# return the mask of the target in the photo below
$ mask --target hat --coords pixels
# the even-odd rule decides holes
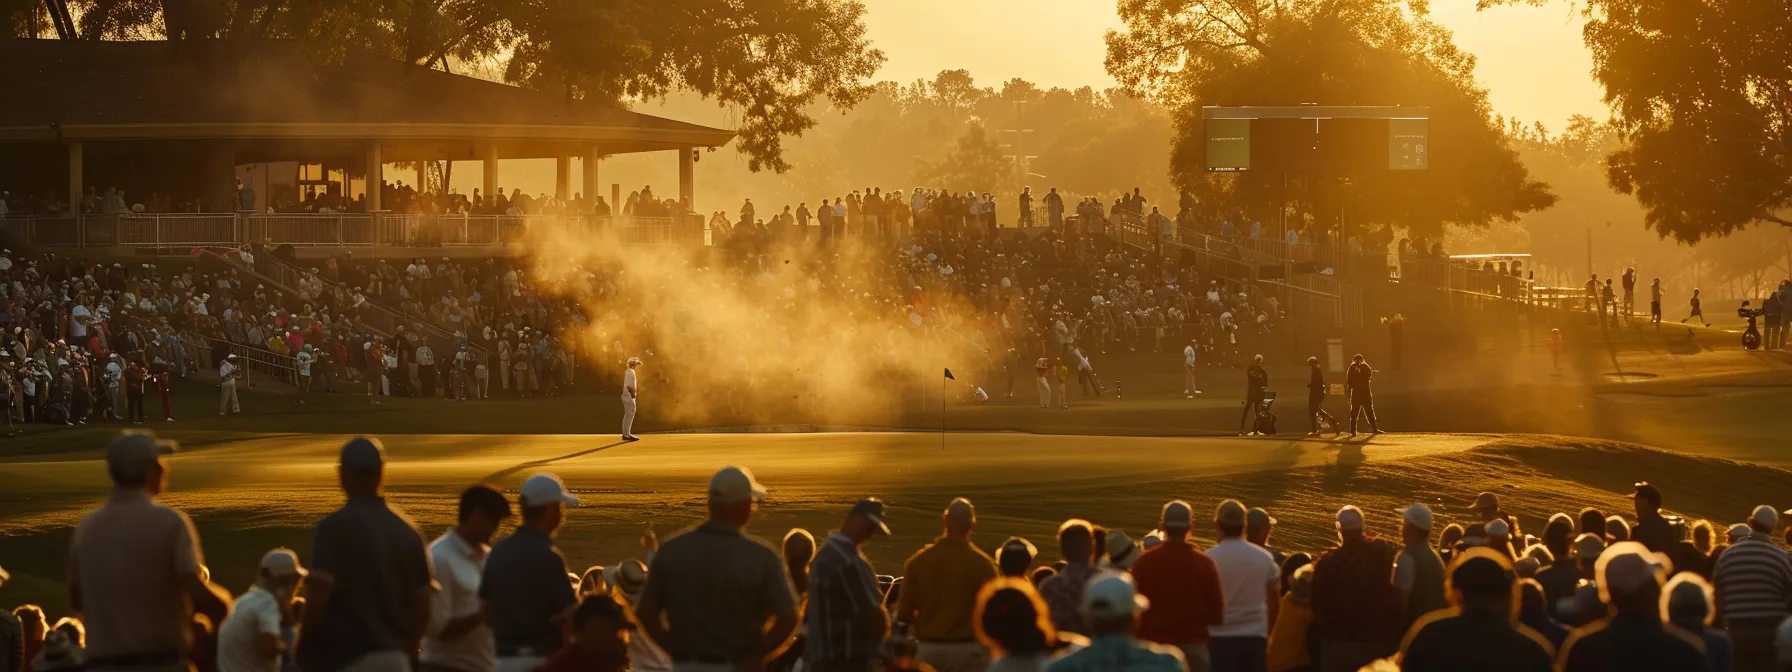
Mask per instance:
[[[727,466],[715,473],[710,482],[708,498],[711,503],[722,504],[737,504],[751,501],[755,502],[763,500],[767,493],[766,489],[756,481],[751,471],[747,467]]]
[[[1728,527],[1727,532],[1730,542],[1734,543],[1750,536],[1754,530],[1746,523],[1738,523]]]
[[[1421,503],[1416,503],[1410,506],[1400,510],[1403,521],[1420,530],[1431,531],[1433,523],[1433,514],[1427,506]]]
[[[998,551],[998,556],[1014,553],[1024,553],[1028,559],[1029,565],[1037,556],[1037,549],[1033,544],[1024,538],[1016,537],[1011,537],[1004,542]]]
[[[1499,509],[1499,500],[1496,494],[1489,492],[1482,492],[1477,495],[1473,507],[1475,510]]]
[[[1246,525],[1247,511],[1243,504],[1236,500],[1229,499],[1220,503],[1216,509],[1214,521],[1222,526],[1242,528]]]
[[[144,470],[152,466],[159,466],[161,456],[171,454],[178,449],[178,444],[171,440],[157,439],[151,431],[124,432],[108,445],[106,458],[108,471],[115,479],[130,481],[142,479]]]
[[[342,469],[351,472],[377,474],[383,469],[384,455],[383,447],[376,438],[362,436],[356,437],[345,444],[341,451],[339,464]]]
[[[1336,515],[1336,523],[1338,528],[1343,531],[1363,531],[1365,524],[1364,517],[1360,509],[1353,505],[1346,505],[1339,510]]]
[[[1192,528],[1192,508],[1185,502],[1181,500],[1172,500],[1164,505],[1162,512],[1162,525],[1164,529],[1187,530]]]
[[[1252,507],[1247,512],[1247,526],[1252,528],[1267,526],[1273,526],[1278,523],[1269,513],[1266,509],[1259,507]]]
[[[234,360],[240,358],[235,353],[231,353],[226,356],[226,360]]]
[[[887,536],[892,534],[884,519],[885,515],[885,505],[881,500],[875,497],[869,497],[859,501],[851,510],[849,515],[856,515],[862,517],[875,525],[878,531]]]
[[[1762,505],[1755,508],[1750,518],[1750,522],[1756,526],[1770,531],[1777,526],[1777,519],[1778,515],[1772,506]]]
[[[579,505],[579,499],[567,493],[563,482],[556,476],[550,473],[541,473],[527,478],[519,489],[520,504],[525,507],[536,507],[554,503],[575,507]]]
[[[294,576],[303,577],[308,575],[308,571],[302,567],[298,558],[294,552],[283,547],[269,551],[260,561],[260,569],[277,578],[281,578]]]
[[[1083,609],[1090,617],[1126,614],[1134,614],[1149,608],[1149,602],[1144,596],[1136,594],[1133,579],[1129,574],[1118,572],[1104,572],[1097,575],[1088,583],[1083,596]]]
[[[638,601],[648,576],[648,569],[642,561],[630,557],[612,568],[605,574],[614,574],[606,577],[607,581],[614,586],[632,602]]]
[[[1658,488],[1650,483],[1643,481],[1635,484],[1633,493],[1630,495],[1633,499],[1638,498],[1644,499],[1659,507],[1662,501],[1662,495]]]
[[[1596,582],[1600,589],[1603,601],[1610,605],[1615,597],[1622,597],[1652,583],[1659,586],[1671,564],[1665,555],[1652,552],[1638,542],[1625,541],[1613,544],[1600,556],[1596,570]]]
[[[1116,529],[1110,529],[1106,537],[1108,561],[1111,566],[1123,569],[1129,569],[1138,556],[1139,549],[1124,531]]]
[[[1517,560],[1513,563],[1514,571],[1519,578],[1533,578],[1541,567],[1541,562],[1538,558],[1527,556]]]
[[[1509,536],[1511,531],[1508,523],[1502,519],[1497,519],[1487,523],[1484,528],[1485,532],[1488,536]]]
[[[1159,546],[1163,543],[1163,536],[1161,532],[1156,530],[1147,533],[1140,543],[1143,550],[1148,551]]]

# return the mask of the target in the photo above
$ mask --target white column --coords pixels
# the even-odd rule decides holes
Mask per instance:
[[[382,210],[381,188],[383,181],[383,159],[381,147],[378,141],[372,141],[367,147],[364,160],[365,164],[366,197],[365,201],[366,209],[370,213]]]
[[[680,182],[679,193],[681,201],[688,208],[694,209],[694,165],[695,161],[694,148],[687,147],[679,150],[679,178]]]

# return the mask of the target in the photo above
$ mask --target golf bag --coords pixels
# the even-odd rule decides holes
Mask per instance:
[[[1266,435],[1276,435],[1276,417],[1271,410],[1277,395],[1273,392],[1266,392],[1263,399],[1257,405],[1253,431]]]

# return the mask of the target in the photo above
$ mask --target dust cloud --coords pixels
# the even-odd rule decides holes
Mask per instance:
[[[863,423],[890,420],[906,408],[938,406],[944,368],[981,370],[990,364],[993,350],[969,327],[970,303],[946,289],[929,261],[850,238],[822,245],[814,238],[781,241],[751,255],[710,247],[622,245],[613,230],[588,233],[536,226],[530,233],[531,282],[542,296],[574,300],[585,321],[564,330],[568,347],[617,381],[628,356],[638,356],[645,362],[638,374],[644,407],[669,421],[766,423],[798,417],[806,422]],[[962,381],[946,389],[951,397],[969,394],[975,389]]]

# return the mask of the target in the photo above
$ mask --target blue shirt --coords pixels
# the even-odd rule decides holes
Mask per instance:
[[[1046,672],[1186,672],[1187,668],[1180,652],[1174,649],[1138,640],[1124,634],[1112,634],[1093,638],[1089,646],[1050,663],[1045,668]]]
[[[479,589],[479,597],[487,606],[492,619],[490,623],[498,656],[546,656],[558,651],[562,643],[562,628],[549,620],[576,602],[576,596],[569,579],[564,557],[547,534],[525,525],[495,544],[486,561]]]
[[[424,539],[412,521],[400,511],[390,508],[381,496],[351,494],[343,507],[320,521],[314,533],[310,571],[330,575],[334,581],[325,613],[316,626],[303,631],[296,656],[300,667],[310,672],[333,672],[344,668],[367,653],[405,650],[410,646],[409,634],[415,630],[415,592],[434,584]]]

